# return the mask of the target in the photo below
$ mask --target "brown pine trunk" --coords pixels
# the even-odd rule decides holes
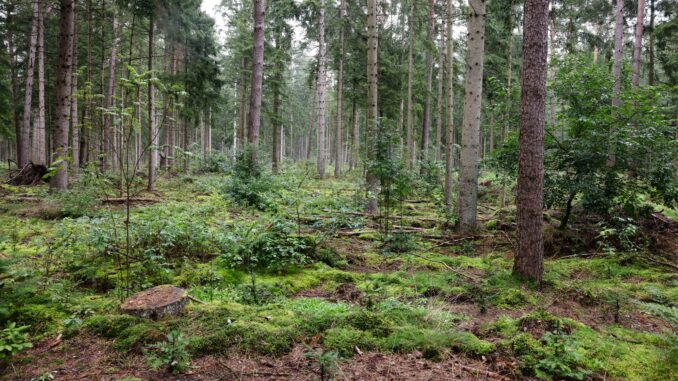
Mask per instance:
[[[352,171],[356,168],[359,156],[359,127],[357,110],[357,106],[355,98],[353,98],[352,103],[352,126],[350,138],[351,142],[350,160],[349,165],[349,170]]]
[[[425,97],[424,111],[422,127],[422,137],[420,149],[420,158],[422,163],[428,161],[428,154],[430,130],[431,118],[431,101],[433,74],[433,56],[431,51],[435,45],[435,15],[434,11],[435,5],[435,0],[428,0],[428,30],[427,39],[431,44],[431,48],[427,49],[426,57],[427,73],[427,89]]]
[[[542,280],[544,245],[543,219],[544,153],[544,134],[548,41],[548,0],[525,0],[525,7],[521,108],[519,169],[517,189],[517,220],[518,250],[516,254],[513,270],[515,274],[533,280],[539,284]]]
[[[325,28],[325,0],[320,0],[319,19],[319,45],[318,68],[318,82],[317,86],[318,98],[318,118],[317,141],[317,169],[319,178],[323,179],[325,175],[326,136],[325,123],[325,97],[326,75],[326,67],[325,63],[326,59]]]
[[[442,130],[442,124],[444,93],[443,91],[444,87],[444,75],[445,55],[444,20],[441,26],[440,38],[438,72],[437,105],[436,132],[435,148],[435,160],[440,162],[441,158]]]
[[[250,151],[251,159],[256,162],[258,149],[261,119],[261,107],[264,57],[264,27],[265,7],[264,0],[254,0],[253,18],[254,22],[253,39],[253,48],[252,71],[249,121],[248,122],[248,143]]]
[[[621,104],[620,94],[621,92],[621,76],[622,58],[624,17],[623,12],[624,4],[624,0],[617,0],[615,14],[615,30],[613,64],[613,74],[614,80],[612,104],[613,108],[618,108]],[[607,165],[611,167],[615,165],[616,157],[613,133],[614,135],[614,130],[610,127],[610,142],[608,152],[608,156]]]
[[[341,27],[340,36],[340,43],[337,93],[337,106],[335,142],[335,169],[334,174],[336,178],[340,177],[343,163],[343,141],[342,136],[343,132],[343,100],[344,96],[343,92],[344,72],[344,25],[343,25],[346,14],[346,5],[345,0],[341,0],[340,5],[340,23]]]
[[[655,63],[654,40],[655,11],[655,0],[650,0],[650,13],[649,38],[648,45],[649,43],[648,52],[649,57],[648,68],[648,82],[649,86],[653,86],[655,83]]]
[[[8,52],[11,80],[11,85],[13,118],[15,134],[17,140],[16,149],[16,158],[18,164],[20,162],[21,152],[21,144],[17,141],[21,139],[21,129],[20,116],[18,110],[18,90],[19,86],[18,82],[16,66],[16,52],[14,38],[14,31],[9,30],[7,34],[8,46]],[[14,4],[9,4],[7,10],[6,23],[9,25],[13,25],[13,15],[15,7]]]
[[[116,13],[113,13],[112,28],[113,37],[110,57],[108,77],[108,88],[104,107],[109,111],[114,105],[114,99],[116,76],[117,44],[117,35],[118,23]],[[103,171],[108,170],[111,159],[111,155],[110,148],[111,144],[110,140],[111,136],[110,126],[112,117],[106,113],[104,113],[102,132],[101,166]]]
[[[80,166],[80,129],[78,117],[78,98],[77,100],[78,85],[77,66],[78,68],[77,45],[77,28],[74,28],[72,45],[73,49],[72,55],[73,55],[72,83],[71,96],[71,145],[72,167],[72,171],[74,175],[78,174]]]
[[[415,161],[415,149],[413,123],[413,60],[414,34],[415,16],[416,8],[414,0],[411,5],[411,13],[409,19],[409,39],[408,62],[407,98],[407,115],[406,138],[406,164],[408,169],[412,169]]]
[[[633,62],[632,85],[634,88],[639,86],[641,73],[641,58],[642,46],[644,23],[645,0],[638,0],[637,17],[637,21],[635,31],[635,36],[633,56]]]
[[[37,0],[39,4],[38,31],[37,50],[38,80],[38,111],[34,123],[32,149],[32,160],[34,164],[44,165],[47,161],[46,144],[46,120],[45,89],[45,82],[44,23],[45,10],[40,0]]]
[[[367,60],[368,70],[367,75],[368,79],[366,129],[365,138],[366,136],[367,161],[373,160],[376,156],[375,143],[375,138],[377,134],[378,124],[378,41],[377,0],[367,0],[368,18],[367,23],[368,35],[367,50],[368,48]],[[367,194],[366,212],[374,215],[377,211],[378,180],[370,167],[366,172]]]
[[[155,89],[152,81],[148,81],[148,105],[149,127],[149,138],[150,142],[149,153],[149,166],[147,190],[150,191],[154,191],[157,178],[158,153],[157,149],[159,136],[158,135],[156,120]],[[148,71],[153,73],[154,67],[154,49],[155,27],[153,18],[151,17],[149,25],[148,46]]]
[[[549,107],[550,119],[550,125],[549,123],[551,129],[555,128],[556,123],[555,100],[555,93],[553,89],[553,85],[555,81],[556,70],[555,61],[555,45],[556,23],[555,21],[552,21],[550,25],[550,30],[549,34],[550,42],[549,41],[551,60],[549,70],[549,79],[551,82]]]
[[[452,203],[452,195],[454,160],[454,146],[455,142],[454,121],[454,100],[453,85],[454,81],[453,68],[453,55],[454,51],[453,38],[453,24],[454,18],[453,0],[446,0],[446,21],[445,25],[446,33],[446,87],[447,95],[446,99],[445,158],[445,192],[444,199],[447,209],[451,211]]]
[[[30,133],[30,126],[32,106],[32,97],[33,89],[36,54],[36,47],[38,38],[38,34],[40,13],[40,0],[35,0],[33,7],[33,19],[30,40],[29,51],[26,65],[23,120],[23,125],[21,131],[17,136],[18,141],[17,145],[19,156],[18,164],[21,169],[30,161],[31,156]]]
[[[484,51],[485,17],[485,0],[470,0],[468,56],[465,90],[459,183],[458,214],[459,215],[458,228],[459,232],[467,232],[476,228],[477,218],[477,196],[478,186],[480,130]]]
[[[68,152],[69,125],[71,106],[71,89],[73,55],[74,49],[73,45],[74,41],[73,37],[75,26],[75,0],[60,0],[60,18],[59,27],[60,31],[58,57],[56,99],[54,134],[54,142],[52,158],[52,162],[59,162],[58,169],[50,180],[50,187],[55,189],[66,190],[68,186],[68,163],[66,159]]]

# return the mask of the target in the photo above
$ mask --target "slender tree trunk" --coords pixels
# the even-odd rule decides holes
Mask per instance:
[[[544,245],[543,219],[544,153],[544,137],[548,36],[548,18],[549,0],[525,0],[525,7],[521,110],[519,170],[517,190],[517,203],[518,247],[513,270],[515,274],[535,281],[539,284],[542,280]]]
[[[113,38],[110,57],[108,76],[108,88],[104,107],[109,111],[114,105],[114,100],[116,76],[117,44],[118,44],[117,37],[118,22],[116,14],[114,10],[112,24],[112,30]],[[111,127],[111,121],[112,117],[106,113],[104,113],[102,132],[101,166],[103,171],[108,170],[111,157],[110,147]]]
[[[344,49],[345,29],[344,25],[346,14],[346,4],[345,0],[341,0],[340,5],[340,26],[341,24],[340,39],[339,64],[337,84],[337,104],[335,148],[335,168],[334,175],[338,178],[341,174],[343,159],[343,141],[342,137],[343,133],[343,107],[344,93],[343,89],[344,83]]]
[[[313,99],[312,106],[310,112],[309,132],[308,133],[306,150],[305,157],[306,160],[310,160],[312,151],[313,134],[316,129],[315,124],[317,121],[317,104],[318,106],[317,99],[317,77],[315,83],[313,90]]]
[[[74,175],[78,174],[80,166],[80,129],[78,117],[78,100],[77,96],[78,88],[78,76],[77,70],[78,66],[77,47],[77,28],[74,27],[72,48],[73,50],[72,54],[73,58],[72,78],[71,101],[71,145],[72,167],[72,171]]]
[[[281,110],[281,94],[280,87],[282,84],[282,74],[284,69],[282,61],[278,60],[277,59],[275,72],[272,86],[273,98],[272,136],[273,143],[272,146],[272,169],[273,173],[278,174],[280,163],[280,148],[281,144],[280,123],[282,119]],[[280,47],[279,42],[276,40],[276,48]]]
[[[375,139],[379,123],[378,118],[378,39],[377,0],[367,0],[368,18],[367,23],[368,35],[367,50],[368,48],[367,61],[368,68],[367,75],[368,79],[366,129],[366,140],[367,158],[368,162],[376,157]],[[374,215],[377,211],[378,180],[372,169],[368,167],[366,172],[367,194],[366,212]]]
[[[438,71],[437,105],[436,130],[435,151],[435,160],[440,162],[441,158],[442,130],[442,122],[444,102],[444,75],[445,55],[444,20],[441,26],[440,38]]]
[[[157,178],[158,152],[157,150],[159,134],[157,130],[155,98],[155,89],[152,81],[148,81],[148,103],[149,125],[149,138],[150,142],[149,153],[149,167],[147,191],[154,191]],[[153,73],[154,69],[154,49],[155,27],[153,18],[151,17],[149,25],[148,46],[148,71]]]
[[[467,71],[465,90],[464,108],[459,185],[458,211],[459,217],[458,228],[459,232],[467,232],[476,228],[477,218],[477,194],[478,188],[479,154],[481,110],[484,53],[485,15],[485,0],[470,0],[469,19],[469,33]]]
[[[648,82],[649,86],[653,86],[655,83],[655,62],[654,39],[655,15],[655,0],[650,0],[650,13],[649,38],[648,45],[649,43],[648,52],[649,56],[648,69]]]
[[[17,135],[18,142],[17,147],[19,155],[18,165],[21,168],[28,164],[31,155],[30,134],[30,126],[32,106],[32,99],[36,54],[36,47],[38,38],[38,34],[40,14],[40,0],[35,0],[33,7],[33,19],[30,39],[29,50],[26,66],[25,81],[23,124],[21,133]]]
[[[502,144],[503,144],[509,131],[510,127],[512,104],[513,73],[513,43],[514,39],[513,33],[514,23],[513,25],[514,15],[513,8],[509,9],[508,20],[508,30],[509,34],[508,38],[507,57],[507,64],[508,68],[507,75],[506,107],[503,126],[502,126],[500,139]]]
[[[248,142],[250,150],[251,159],[256,163],[258,150],[261,119],[261,107],[264,57],[264,35],[265,7],[264,0],[254,0],[253,18],[254,20],[253,43],[252,75],[251,86],[250,109],[250,117],[248,123]]]
[[[84,96],[85,104],[83,118],[83,136],[81,148],[81,155],[84,161],[90,161],[90,152],[89,145],[92,141],[91,136],[93,127],[92,96],[93,76],[92,78],[93,58],[92,50],[93,30],[92,0],[87,0],[86,13],[87,11],[87,54],[86,83]]]
[[[325,32],[325,0],[320,0],[319,19],[319,44],[318,67],[318,108],[317,153],[317,169],[319,178],[323,179],[325,175],[326,136],[325,123],[325,97],[326,75],[326,55]]]
[[[633,56],[633,64],[632,85],[634,88],[638,86],[640,82],[641,70],[641,58],[642,46],[644,23],[645,0],[638,0],[637,17],[635,32],[635,36]]]
[[[447,94],[446,99],[445,158],[446,167],[445,172],[445,193],[444,198],[447,209],[451,211],[452,203],[452,195],[454,159],[454,146],[455,142],[454,119],[454,91],[453,86],[454,82],[453,63],[454,56],[453,31],[454,13],[453,0],[446,0],[446,21],[445,25],[446,33],[446,89]]]
[[[415,30],[415,20],[416,10],[415,1],[412,1],[411,8],[411,13],[409,19],[409,39],[408,62],[407,98],[407,110],[406,151],[406,164],[408,169],[412,169],[415,161],[415,149],[413,123],[413,54]]]
[[[550,24],[550,29],[549,36],[550,40],[549,47],[550,57],[549,78],[551,83],[549,109],[550,117],[549,119],[550,123],[549,125],[551,129],[554,129],[556,125],[555,98],[555,92],[553,88],[555,80],[556,71],[555,58],[555,42],[556,26],[556,22],[554,19]]]
[[[166,170],[171,170],[173,164],[174,146],[174,139],[176,127],[176,94],[172,94],[169,101],[171,109],[170,113],[171,117],[167,121],[164,133],[165,133],[165,143],[164,147],[165,167]],[[173,43],[170,70],[170,75],[173,81],[175,80],[177,72],[178,56],[178,48]]]
[[[615,14],[615,30],[613,62],[613,74],[614,80],[612,104],[613,108],[618,108],[621,104],[620,94],[621,92],[621,76],[622,58],[624,17],[623,12],[624,4],[624,0],[617,0]],[[609,133],[610,139],[607,164],[610,167],[614,167],[616,160],[615,146],[614,139],[614,131],[611,126]]]
[[[54,141],[52,161],[59,162],[57,172],[50,178],[50,187],[55,189],[66,190],[68,186],[68,162],[66,158],[68,153],[69,123],[71,107],[71,87],[73,55],[74,50],[73,43],[73,37],[75,26],[75,0],[61,0],[59,29],[60,29],[58,57],[57,80],[56,96],[57,102],[55,114]]]
[[[248,64],[247,58],[243,56],[241,63],[241,74],[239,86],[240,103],[239,108],[239,115],[237,135],[237,140],[238,142],[237,146],[241,149],[245,147],[246,143],[247,136],[246,132],[247,120],[247,99],[246,95],[247,89],[247,75],[246,68]]]
[[[46,120],[45,89],[45,82],[44,23],[45,10],[41,2],[39,1],[38,26],[37,55],[38,75],[38,111],[37,116],[34,122],[32,150],[33,151],[32,158],[33,163],[41,165],[45,165],[47,160],[46,143]]]
[[[350,138],[351,142],[350,160],[349,165],[349,170],[352,171],[356,168],[359,156],[359,127],[357,109],[357,103],[354,96],[352,103],[352,126]]]
[[[10,69],[11,81],[13,120],[16,139],[16,158],[18,164],[21,159],[21,146],[20,142],[22,129],[21,128],[20,115],[18,110],[19,102],[18,96],[19,87],[17,75],[16,58],[16,49],[14,39],[15,38],[14,31],[8,30],[7,36],[8,44],[8,53]],[[15,4],[8,4],[6,20],[7,25],[13,25]]]
[[[433,75],[433,59],[432,50],[435,45],[435,0],[428,0],[428,23],[427,40],[431,43],[431,47],[427,48],[426,59],[427,70],[426,74],[427,86],[425,97],[424,111],[422,127],[422,137],[420,149],[420,158],[422,163],[426,162],[429,158],[428,155],[431,119],[431,102]]]

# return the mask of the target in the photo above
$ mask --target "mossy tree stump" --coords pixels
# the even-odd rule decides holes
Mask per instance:
[[[144,318],[157,319],[167,316],[177,316],[181,315],[189,299],[186,290],[170,285],[161,285],[138,293],[128,298],[120,307],[123,312],[130,315]]]

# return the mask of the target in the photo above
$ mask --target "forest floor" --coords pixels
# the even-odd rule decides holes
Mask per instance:
[[[124,203],[114,191],[115,178],[106,183],[82,179],[70,195],[50,195],[45,187],[0,187],[0,319],[28,328],[33,347],[15,355],[0,374],[2,380],[318,380],[325,369],[338,380],[505,380],[544,379],[669,380],[678,377],[676,309],[678,304],[678,228],[675,211],[666,210],[620,227],[576,215],[567,230],[558,230],[557,212],[545,214],[547,245],[544,281],[540,288],[518,280],[510,274],[515,244],[515,206],[502,206],[502,189],[490,173],[483,176],[479,213],[481,227],[476,234],[458,235],[445,230],[443,209],[433,191],[395,204],[390,223],[392,231],[385,239],[384,221],[361,214],[362,193],[353,179],[314,181],[299,171],[283,176],[266,201],[274,207],[265,212],[237,204],[224,195],[225,175],[167,176],[160,180],[157,193],[135,193],[130,223],[135,254],[124,258],[117,254],[124,248]],[[253,272],[230,264],[234,257],[222,255],[226,248],[239,247],[254,233],[283,222],[290,227],[262,244],[289,249],[290,240],[303,235],[310,249],[305,263],[281,266],[275,270]],[[163,283],[184,287],[199,302],[191,302],[182,316],[154,321],[123,315],[118,307],[129,291],[137,291]],[[175,374],[149,366],[149,358],[158,357],[159,347],[190,356],[188,370]],[[181,332],[184,344],[159,346],[174,331]]]

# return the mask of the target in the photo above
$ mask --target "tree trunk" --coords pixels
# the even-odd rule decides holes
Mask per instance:
[[[623,12],[624,4],[624,0],[617,0],[615,14],[615,30],[613,64],[613,74],[614,80],[612,104],[613,108],[618,108],[621,104],[620,94],[621,92],[621,76],[622,58],[624,17]],[[609,135],[610,135],[607,164],[610,167],[614,167],[616,160],[615,145],[613,136],[614,132],[613,128],[610,127]]]
[[[241,149],[245,148],[247,136],[246,130],[247,122],[247,103],[246,99],[247,85],[247,75],[246,68],[248,64],[246,57],[243,57],[241,63],[241,74],[239,86],[240,101],[239,110],[239,114],[237,134],[237,146]]]
[[[275,63],[275,71],[272,85],[273,99],[273,116],[271,121],[272,127],[272,170],[274,174],[277,174],[280,166],[280,147],[281,143],[280,126],[282,118],[281,111],[281,88],[283,80],[283,73],[284,69],[282,60],[277,59]],[[275,45],[276,49],[280,49],[279,35],[275,35]]]
[[[446,93],[447,91],[446,104],[445,161],[446,165],[445,172],[445,193],[444,198],[447,209],[451,211],[452,201],[452,188],[454,161],[454,146],[455,142],[454,119],[454,95],[453,91],[454,77],[453,70],[454,50],[453,29],[454,15],[453,0],[446,0],[447,4],[446,21],[445,25],[446,33]]]
[[[655,62],[654,39],[655,11],[655,0],[650,0],[650,13],[649,38],[648,45],[649,43],[648,52],[649,56],[648,69],[648,82],[649,86],[653,86],[655,83]]]
[[[317,169],[319,178],[323,179],[325,175],[326,134],[325,127],[325,97],[326,75],[326,62],[325,25],[325,0],[320,0],[319,19],[319,44],[318,67],[318,83],[317,87],[318,97],[318,108],[317,151]]]
[[[415,1],[412,1],[411,8],[411,13],[409,19],[409,39],[408,62],[407,98],[407,106],[406,147],[406,164],[408,169],[412,169],[415,161],[415,149],[413,123],[413,59],[413,54],[415,30],[414,31],[416,10]]]
[[[513,270],[515,274],[535,281],[539,284],[542,280],[544,243],[543,224],[544,146],[544,137],[548,36],[548,28],[549,0],[526,0],[524,14],[524,33],[521,108],[519,171],[517,189],[517,203],[518,247]]]
[[[425,97],[424,111],[422,127],[422,137],[420,149],[420,156],[422,164],[428,160],[428,154],[430,130],[431,118],[431,101],[433,74],[433,59],[432,50],[435,45],[435,15],[434,11],[435,5],[435,0],[428,0],[428,29],[427,40],[431,43],[431,47],[427,48],[426,59],[427,70],[426,74],[427,86]]]
[[[638,86],[640,82],[641,70],[641,62],[642,42],[643,36],[644,22],[645,0],[638,0],[637,17],[635,32],[635,36],[633,56],[633,64],[632,85],[634,88]]]
[[[86,10],[87,14],[87,55],[86,82],[84,98],[85,102],[84,108],[83,121],[82,121],[84,128],[83,130],[84,134],[81,147],[81,155],[85,162],[90,160],[90,151],[88,146],[91,141],[91,130],[94,128],[93,123],[92,100],[92,91],[93,81],[92,74],[93,60],[92,49],[93,29],[92,0],[87,0],[87,6]]]
[[[31,155],[30,134],[30,126],[32,106],[32,99],[36,52],[36,47],[38,38],[38,34],[40,14],[40,0],[35,0],[33,8],[33,19],[30,40],[29,51],[26,65],[25,80],[23,123],[21,133],[17,135],[18,143],[17,142],[18,156],[18,162],[20,169],[28,164]]]
[[[74,28],[72,45],[73,49],[72,55],[73,55],[72,83],[71,96],[71,145],[72,167],[72,171],[74,175],[78,174],[80,166],[80,129],[78,117],[78,100],[77,96],[78,88],[78,80],[77,69],[78,65],[77,48],[77,28]]]
[[[56,98],[57,102],[55,114],[54,139],[52,162],[59,162],[57,171],[50,180],[50,187],[55,189],[66,190],[68,186],[68,162],[66,158],[68,153],[69,123],[71,107],[71,88],[73,55],[74,49],[73,45],[74,41],[73,37],[75,26],[75,0],[61,0],[59,29],[60,29],[58,57]]]
[[[158,135],[156,120],[155,89],[152,81],[149,80],[148,85],[148,100],[149,134],[149,166],[147,191],[154,191],[157,178],[158,151],[157,150],[159,136]],[[153,18],[151,17],[149,25],[148,46],[148,71],[153,74],[154,66],[154,49],[155,27]]]
[[[467,71],[465,90],[464,108],[459,185],[458,211],[459,217],[458,228],[459,232],[467,232],[476,228],[479,155],[481,108],[484,52],[485,16],[485,0],[470,0],[469,19],[469,33]]]
[[[445,54],[445,41],[444,20],[441,26],[440,38],[438,72],[437,105],[436,132],[435,151],[435,160],[440,162],[441,158],[442,130],[442,125],[444,93],[443,91],[444,87],[444,76]]]
[[[344,83],[344,41],[345,37],[344,33],[344,23],[346,15],[346,4],[345,0],[341,0],[340,5],[340,23],[341,27],[340,36],[339,66],[338,70],[337,97],[337,106],[335,142],[335,169],[334,174],[336,178],[340,177],[343,163],[343,141],[342,136],[343,132],[343,105],[344,93],[343,89]]]
[[[171,107],[171,116],[167,124],[165,132],[165,143],[164,152],[166,167],[167,170],[171,170],[174,163],[173,157],[174,153],[174,147],[175,143],[174,139],[176,127],[176,115],[177,117],[176,108],[176,94],[173,94],[170,101]],[[171,77],[173,81],[176,79],[178,59],[178,49],[175,44],[172,49],[172,54],[170,72]]]
[[[46,121],[45,90],[45,82],[44,23],[45,10],[40,0],[36,0],[39,4],[37,52],[38,78],[38,111],[36,119],[34,123],[32,150],[32,160],[34,164],[42,165],[46,164],[47,159],[46,148]]]
[[[104,109],[109,110],[114,106],[114,99],[116,76],[117,44],[118,44],[117,37],[118,22],[116,14],[114,10],[112,24],[112,35],[113,35],[109,66],[108,79],[108,86]],[[102,136],[101,163],[102,171],[108,170],[111,157],[110,147],[111,127],[111,121],[112,117],[105,112],[104,115],[102,130]]]
[[[8,46],[8,53],[10,69],[11,81],[12,104],[14,128],[16,136],[16,159],[18,164],[21,159],[21,145],[19,141],[21,138],[21,126],[20,117],[18,109],[19,100],[18,99],[18,92],[19,87],[17,75],[16,58],[16,49],[14,40],[15,36],[13,31],[9,30],[7,34]],[[9,4],[7,10],[6,23],[9,25],[13,25],[13,13],[15,8],[14,4]]]
[[[261,108],[263,73],[264,53],[264,35],[265,7],[264,0],[254,0],[253,19],[254,19],[253,42],[252,76],[251,83],[250,109],[248,125],[248,144],[252,161],[257,162],[261,117]]]
[[[377,0],[367,0],[368,17],[367,22],[368,35],[367,50],[368,48],[367,63],[368,67],[367,74],[368,79],[366,129],[365,138],[366,136],[367,162],[372,160],[376,157],[375,142],[379,122],[378,119],[378,41]],[[369,166],[366,172],[367,194],[366,212],[374,215],[377,211],[378,180],[373,171]]]
[[[508,69],[507,74],[506,107],[504,121],[502,126],[500,139],[502,144],[503,144],[509,131],[510,127],[512,104],[513,69],[513,26],[514,13],[512,6],[508,15],[508,30],[509,34],[507,52],[507,65]]]
[[[350,157],[349,170],[352,171],[356,168],[359,156],[359,127],[357,109],[357,103],[354,97],[352,101],[352,126],[350,138],[351,140],[351,150]]]
[[[553,88],[555,80],[556,71],[555,60],[555,44],[556,24],[555,20],[551,22],[549,35],[550,41],[549,46],[550,58],[551,56],[549,71],[549,78],[551,82],[550,95],[549,109],[550,115],[550,123],[549,125],[551,129],[555,128],[556,123],[555,100],[555,92]]]

